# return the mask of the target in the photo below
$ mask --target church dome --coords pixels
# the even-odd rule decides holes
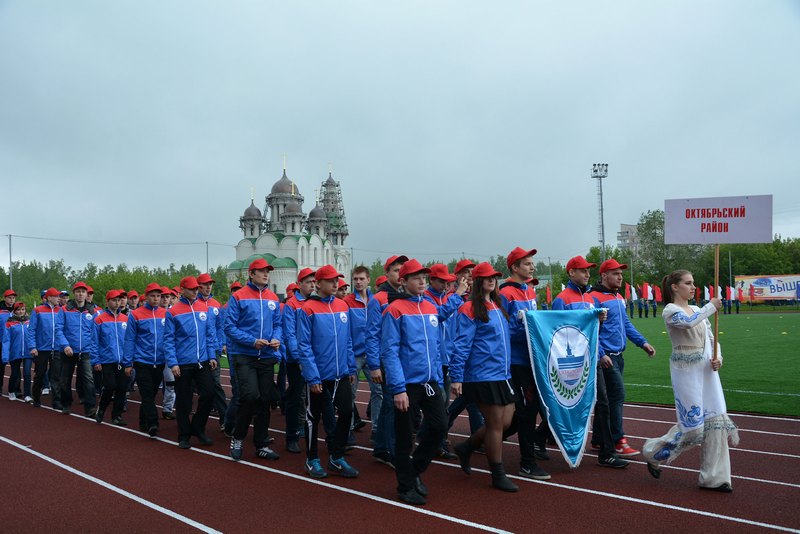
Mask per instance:
[[[332,173],[329,172],[329,176],[325,183],[325,185],[336,185],[336,181],[332,178]]]
[[[298,195],[300,194],[299,190],[295,184],[293,187],[293,182],[287,177],[285,169],[284,169],[282,177],[273,185],[271,190],[271,194],[293,194]]]
[[[255,205],[253,200],[251,198],[251,205],[244,211],[243,218],[261,218],[262,216],[261,212]]]
[[[286,205],[285,209],[284,214],[298,214],[303,215],[302,209],[298,202],[292,198]]]
[[[326,214],[323,208],[318,204],[309,212],[309,219],[326,219]]]

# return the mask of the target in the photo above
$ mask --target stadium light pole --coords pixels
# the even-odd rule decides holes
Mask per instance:
[[[591,178],[598,180],[598,198],[599,220],[599,227],[598,231],[601,245],[601,262],[605,260],[605,243],[604,220],[603,195],[602,188],[602,180],[608,176],[608,164],[602,163],[597,163],[592,166]]]

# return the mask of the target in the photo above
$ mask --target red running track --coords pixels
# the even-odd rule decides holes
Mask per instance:
[[[693,450],[665,469],[660,481],[651,478],[637,457],[625,471],[597,467],[595,456],[588,452],[579,468],[571,471],[554,447],[550,449],[552,460],[541,463],[554,477],[542,483],[519,478],[520,493],[508,495],[492,489],[482,456],[475,456],[473,476],[464,475],[455,463],[435,462],[423,477],[431,492],[427,507],[413,508],[396,501],[394,471],[371,460],[368,430],[357,433],[359,445],[348,459],[362,474],[356,481],[331,477],[319,483],[302,475],[303,457],[283,451],[282,416],[273,411],[272,426],[281,460],[271,462],[255,458],[252,443],[246,443],[245,460],[236,465],[228,457],[228,441],[219,431],[215,420],[209,420],[208,432],[215,440],[214,446],[183,451],[174,446],[178,431],[174,421],[162,421],[162,438],[154,441],[135,431],[111,426],[0,398],[0,450],[4,465],[0,496],[7,505],[0,527],[3,532],[28,532],[56,528],[73,531],[151,531],[156,528],[234,532],[261,531],[268,528],[323,528],[328,532],[401,531],[470,526],[478,529],[523,532],[550,526],[585,532],[604,530],[663,532],[696,528],[712,532],[746,532],[800,529],[800,419],[732,415],[740,427],[741,443],[731,451],[735,492],[732,496],[697,490],[699,454]],[[644,438],[659,435],[671,425],[675,413],[667,406],[627,406],[625,426],[632,446],[640,447]],[[517,472],[519,457],[516,445],[509,441],[503,451],[508,473]],[[125,418],[132,427],[138,426],[138,404],[134,393]],[[467,430],[466,418],[459,418],[451,433],[450,440],[456,443]],[[363,414],[368,394],[363,383],[357,400]]]

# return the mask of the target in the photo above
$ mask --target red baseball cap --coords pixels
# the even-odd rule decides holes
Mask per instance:
[[[181,288],[179,285],[173,287],[171,293],[177,296],[180,296],[181,292]]]
[[[315,280],[326,280],[338,278],[343,278],[344,276],[336,271],[336,269],[331,265],[325,265],[316,271],[315,276]]]
[[[118,298],[121,296],[120,291],[120,290],[115,289],[111,289],[106,293],[105,300],[108,301],[112,299]]]
[[[468,259],[461,259],[457,264],[454,270],[454,274],[458,274],[463,270],[469,268],[475,268],[477,265]]]
[[[296,283],[293,282],[288,285],[286,289],[287,293],[290,291],[296,291],[300,288],[299,287]]]
[[[22,307],[26,307],[26,305],[24,301],[17,301],[13,306],[13,310],[15,310]]]
[[[598,266],[594,263],[590,263],[582,256],[577,256],[572,258],[567,262],[566,269],[568,271],[572,269],[589,269]]]
[[[251,271],[265,269],[271,271],[275,268],[269,264],[264,258],[259,258],[250,263],[248,270]]]
[[[60,291],[52,287],[45,291],[45,297],[60,296]]]
[[[531,278],[527,280],[526,279],[526,284],[532,286],[536,286],[539,284],[539,280],[536,278]]]
[[[139,293],[138,292],[134,290],[130,290],[127,294],[128,298],[140,297]]]
[[[384,265],[384,271],[388,271],[390,267],[394,264],[399,262],[403,263],[408,261],[410,259],[404,255],[393,255],[387,259]]]
[[[387,282],[388,278],[384,275],[381,275],[377,277],[376,280],[375,285],[376,283],[376,288]]]
[[[535,249],[526,250],[519,247],[517,247],[508,254],[507,259],[507,265],[510,271],[513,264],[522,259],[526,257],[535,255],[538,251]]]
[[[183,278],[180,282],[180,287],[187,289],[193,289],[198,288],[199,284],[197,278],[192,276],[188,276]]]
[[[616,269],[622,269],[624,270],[628,268],[628,264],[620,264],[615,258],[610,258],[602,263],[599,270],[600,273],[604,273],[604,272]]]
[[[339,279],[338,284],[338,289],[340,289],[345,287],[349,287],[349,284],[343,279]]]
[[[94,293],[93,287],[91,286],[87,286],[87,293],[92,294]]]
[[[473,279],[479,278],[483,278],[498,277],[503,275],[494,269],[488,262],[481,262],[475,266],[471,274]]]
[[[404,263],[400,270],[400,278],[406,279],[405,278],[414,274],[423,273],[430,273],[432,270],[421,265],[419,261],[415,259],[410,259]]]
[[[312,269],[307,267],[301,270],[300,271],[297,278],[297,282],[300,282],[306,278],[315,275],[315,271]]]
[[[242,288],[243,287],[241,283],[237,281],[235,281],[231,284],[230,289],[231,290],[237,289],[235,290],[237,290]]]
[[[430,266],[430,277],[440,279],[449,282],[455,281],[457,277],[454,275],[450,274],[448,269],[445,264],[438,263]]]
[[[202,284],[215,283],[215,280],[207,273],[203,273],[197,277],[197,283]]]
[[[147,285],[145,289],[144,294],[146,295],[152,292],[156,292],[163,293],[164,289],[157,283],[154,282]]]
[[[4,298],[10,296],[17,296],[13,289],[9,289],[4,292]]]
[[[85,289],[88,293],[89,287],[82,281],[77,281],[72,287],[73,292],[77,289]]]

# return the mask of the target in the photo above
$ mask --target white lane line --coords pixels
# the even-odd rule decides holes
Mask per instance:
[[[729,414],[737,418],[746,417],[744,418],[762,419],[768,421],[778,421],[796,423],[800,423],[800,418],[794,418],[768,415],[748,414],[736,412],[729,412]],[[675,412],[674,406],[667,406],[647,405],[631,403],[625,403],[624,406],[629,407],[669,411],[673,413]]]
[[[724,392],[730,392],[761,395],[777,396],[800,397],[800,393],[765,392],[761,391],[746,390],[723,388]],[[645,384],[625,383],[626,387],[630,386],[632,387],[653,388],[672,389],[672,385]]]
[[[221,532],[178,513],[161,506],[111,484],[63,463],[37,451],[31,449],[17,442],[0,435],[0,440],[8,444],[47,462],[68,472],[78,476],[154,510],[204,532],[208,533],[221,534]]]
[[[371,500],[388,505],[473,528],[499,534],[512,534],[508,531],[437,512],[413,506],[349,488],[325,482],[305,476],[242,460],[237,463],[304,482],[309,483]],[[156,440],[172,446],[177,446],[176,442],[161,437],[151,438],[145,433],[129,428],[103,423],[107,427],[145,437],[152,441]],[[203,454],[230,462],[234,462],[231,457],[195,447],[193,447],[188,451]],[[77,414],[69,414],[81,420],[94,422],[94,420]],[[25,449],[32,453],[47,459],[44,455]],[[125,492],[126,496],[139,499],[134,496]],[[49,407],[41,406],[49,410],[56,411]],[[73,470],[67,466],[63,466],[66,470]],[[218,533],[214,530],[207,530],[207,532]],[[97,480],[102,485],[107,484],[102,481]],[[116,487],[108,485],[110,490]],[[56,465],[62,465],[53,460]],[[83,476],[79,471],[75,472]],[[0,439],[5,440],[1,435]],[[21,448],[25,447],[17,444]]]

